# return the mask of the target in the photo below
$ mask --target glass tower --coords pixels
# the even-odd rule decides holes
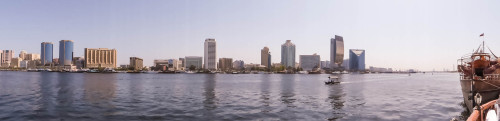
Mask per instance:
[[[59,45],[59,62],[60,66],[71,65],[73,57],[73,40],[61,40]]]
[[[53,43],[51,42],[42,42],[41,45],[41,61],[42,65],[44,65],[52,63],[53,59]]]

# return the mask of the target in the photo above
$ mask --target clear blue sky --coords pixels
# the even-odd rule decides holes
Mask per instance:
[[[322,60],[329,60],[329,40],[335,35],[344,36],[346,57],[349,49],[366,49],[366,66],[389,67],[396,69],[443,70],[443,68],[450,69],[462,55],[469,53],[481,43],[479,35],[484,32],[487,44],[500,55],[500,1],[496,0],[477,1],[465,0],[348,0],[343,1],[331,0],[305,0],[301,1],[287,0],[203,0],[196,1],[188,0],[83,0],[79,1],[67,0],[11,0],[0,2],[0,50],[11,49],[18,54],[20,50],[26,50],[30,53],[40,53],[40,43],[44,41],[55,42],[54,57],[58,57],[58,41],[64,39],[75,40],[75,56],[83,56],[83,48],[116,48],[118,52],[118,64],[128,64],[130,55],[144,58],[145,65],[152,65],[154,59],[165,59],[203,55],[203,43],[205,38],[215,38],[218,45],[218,57],[230,57],[236,60],[243,60],[247,63],[260,63],[260,51],[265,45],[270,47],[273,62],[280,62],[280,45],[289,39],[297,46],[297,55],[318,53]]]

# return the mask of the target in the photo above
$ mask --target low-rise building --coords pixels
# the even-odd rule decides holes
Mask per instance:
[[[315,71],[316,69],[320,69],[320,56],[316,54],[312,54],[314,55],[301,55],[299,56],[300,60],[300,64],[299,64],[301,68],[305,71]]]
[[[203,57],[195,56],[186,56],[185,58],[185,62],[187,62],[183,65],[185,65],[185,69],[188,69],[191,70],[193,69],[196,70],[204,68],[202,67],[203,63]]]
[[[116,68],[117,60],[117,51],[116,49],[98,48],[86,48],[84,49],[85,55],[84,53],[85,62],[84,67],[87,68]]]
[[[244,61],[242,60],[237,60],[233,62],[233,68],[237,70],[243,70],[244,68]]]
[[[134,69],[132,70],[142,70],[143,68],[143,59],[138,57],[130,57],[130,67]]]
[[[234,59],[230,58],[219,58],[218,67],[219,70],[224,71],[228,71],[232,70],[233,64],[232,60]]]

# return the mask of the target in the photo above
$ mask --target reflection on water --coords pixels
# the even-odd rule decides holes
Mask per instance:
[[[293,103],[294,103],[296,99],[294,99],[295,93],[294,94],[295,82],[295,76],[293,75],[291,76],[283,74],[281,76],[281,82],[280,80],[281,86],[281,102],[288,106],[289,107],[295,107]]]
[[[459,103],[463,101],[457,76],[453,74],[415,75],[410,76],[394,74],[361,74],[341,75],[341,81],[346,83],[335,85],[323,85],[329,75],[273,74],[242,74],[232,75],[210,74],[174,74],[170,75],[156,74],[120,74],[66,73],[32,72],[0,72],[0,120],[114,120],[118,121],[129,120],[291,120],[449,120],[454,117],[465,119],[468,113]]]

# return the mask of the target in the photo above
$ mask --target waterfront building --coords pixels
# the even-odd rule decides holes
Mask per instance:
[[[224,71],[230,71],[232,69],[233,65],[233,59],[231,58],[219,58],[218,66],[219,70]]]
[[[329,69],[330,67],[330,61],[326,60],[327,61],[321,61],[320,66],[321,69]]]
[[[12,50],[3,50],[1,54],[1,66],[4,67],[9,67],[12,61],[12,59],[14,56],[14,51]]]
[[[22,68],[27,68],[28,66],[28,64],[29,60],[24,60],[20,61],[19,67]]]
[[[270,55],[269,48],[267,47],[263,47],[265,48],[261,49],[261,65],[268,67],[272,66],[271,65],[270,61],[269,63]]]
[[[180,67],[181,68],[185,68],[185,58],[179,58],[179,63],[181,64]],[[180,69],[183,70],[185,69]]]
[[[27,52],[25,50],[21,50],[19,56],[19,58],[24,60],[25,59],[26,59]]]
[[[349,59],[344,59],[342,64],[342,68],[343,66],[345,70],[350,70],[349,63]]]
[[[73,65],[76,66],[77,69],[81,69],[84,68],[85,60],[85,58],[83,57],[73,57]]]
[[[74,44],[73,40],[61,40],[59,44],[59,65],[62,66],[68,66],[72,65],[73,53],[74,53],[73,48]]]
[[[39,65],[41,65],[41,60],[29,60],[27,63],[27,67],[25,68],[30,69],[34,69]]]
[[[216,43],[215,39],[211,38],[209,38],[205,40],[204,47],[204,59],[205,65],[204,63],[204,68],[210,70],[217,70],[217,68],[216,63],[217,65],[216,58]]]
[[[20,66],[20,64],[22,60],[21,58],[12,58],[10,64],[10,66],[8,67],[19,68]]]
[[[43,65],[47,65],[52,64],[53,60],[53,43],[51,42],[42,42],[41,45],[41,64]]]
[[[85,48],[84,51],[84,55],[85,61],[84,68],[116,68],[117,60],[117,51],[116,49],[98,48]]]
[[[286,40],[286,43],[282,44],[281,49],[281,64],[285,66],[286,68],[291,67],[293,68],[296,67],[295,52],[296,54],[296,47],[292,42],[291,44],[291,40]]]
[[[278,68],[282,66],[281,63],[274,63],[273,62],[272,67]]]
[[[351,71],[364,71],[365,69],[365,50],[359,49],[350,49],[349,60],[349,66]]]
[[[330,42],[330,69],[333,69],[338,68],[342,65],[344,56],[344,44],[343,37],[341,36],[335,35],[335,38],[331,38]]]
[[[185,59],[185,69],[190,69],[192,65],[193,66],[194,66],[195,69],[200,69],[204,67],[202,67],[203,59],[204,58],[197,56],[186,56]]]
[[[24,59],[25,60],[40,60],[40,54],[36,54],[30,53],[28,55],[27,53]]]
[[[126,64],[123,64],[119,66],[121,69],[129,69],[130,65]]]
[[[247,70],[257,69],[264,68],[266,67],[260,64],[255,64],[251,63],[249,64],[244,64],[244,68]]]
[[[59,65],[59,58],[54,58],[52,62],[52,65]]]
[[[320,55],[314,54],[312,55],[301,55],[299,56],[300,64],[299,64],[301,68],[305,71],[316,71],[314,70],[320,69]]]
[[[168,59],[168,70],[172,71],[176,71],[181,69],[180,66],[179,61],[176,59]]]
[[[369,68],[370,72],[386,73],[391,73],[393,71],[392,68],[388,68],[374,67],[370,66]]]
[[[130,57],[130,67],[134,68],[132,69],[135,70],[142,70],[143,68],[143,59],[138,57]]]
[[[243,70],[244,68],[244,61],[242,60],[235,60],[233,63],[233,68],[237,70]]]
[[[152,70],[157,71],[167,71],[169,63],[169,60],[165,59],[155,59],[154,62],[154,69]]]

